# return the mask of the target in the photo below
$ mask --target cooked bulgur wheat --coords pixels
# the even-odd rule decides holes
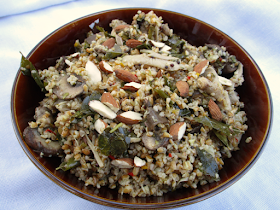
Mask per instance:
[[[146,14],[138,10],[130,24],[117,19],[110,22],[111,33],[98,26],[98,21],[90,25],[101,31],[95,34],[92,29],[83,43],[75,42],[76,53],[61,57],[55,65],[43,70],[38,70],[41,79],[45,85],[46,95],[35,112],[34,120],[24,131],[26,141],[43,156],[60,156],[62,164],[56,170],[68,170],[87,186],[116,188],[120,194],[126,193],[134,197],[161,196],[167,192],[181,187],[192,188],[219,180],[219,170],[223,168],[225,158],[231,158],[231,152],[237,150],[242,136],[247,129],[246,114],[243,110],[244,106],[235,90],[244,81],[242,64],[222,46],[211,44],[197,47],[191,45],[185,40],[176,35],[163,20],[152,11]],[[40,148],[32,144],[37,133],[38,139],[45,143]],[[250,136],[245,142],[252,141]]]

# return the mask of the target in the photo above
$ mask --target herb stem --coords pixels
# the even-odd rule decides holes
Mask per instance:
[[[114,128],[109,131],[111,133],[115,132],[118,128],[122,127],[123,123],[122,122],[120,123],[114,127]]]

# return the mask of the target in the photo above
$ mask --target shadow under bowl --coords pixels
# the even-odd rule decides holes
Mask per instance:
[[[194,203],[208,198],[222,191],[233,184],[245,174],[257,160],[261,153],[267,140],[272,120],[272,102],[269,88],[261,71],[255,62],[243,48],[231,38],[224,33],[212,26],[206,23],[189,16],[169,11],[156,9],[142,8],[125,8],[99,12],[75,20],[61,27],[50,34],[34,47],[27,57],[34,65],[38,69],[44,69],[51,65],[55,65],[56,60],[61,56],[70,54],[75,52],[74,43],[78,39],[82,42],[86,37],[86,33],[90,30],[89,25],[99,18],[100,25],[109,31],[109,23],[114,19],[120,19],[130,23],[134,15],[139,10],[146,12],[153,10],[158,16],[162,16],[164,21],[179,35],[193,45],[198,46],[208,43],[215,44],[226,47],[229,53],[235,55],[238,60],[244,64],[244,74],[245,82],[237,90],[242,101],[244,102],[248,120],[246,124],[250,127],[242,138],[240,145],[240,150],[232,153],[232,158],[226,159],[224,167],[220,172],[221,181],[200,186],[196,189],[186,188],[182,188],[172,192],[167,193],[160,197],[153,196],[144,198],[138,197],[134,198],[127,195],[121,195],[115,190],[104,187],[98,190],[92,187],[85,187],[83,182],[79,181],[75,176],[69,173],[55,170],[60,163],[60,159],[55,157],[49,158],[45,157],[41,157],[36,153],[25,143],[22,133],[28,122],[33,120],[34,111],[44,96],[31,77],[23,76],[19,69],[12,88],[11,106],[12,118],[15,132],[21,146],[27,155],[37,168],[58,185],[76,195],[93,202],[113,207],[137,209],[146,208],[166,208],[177,207]],[[254,139],[249,143],[245,143],[245,139],[250,136]]]

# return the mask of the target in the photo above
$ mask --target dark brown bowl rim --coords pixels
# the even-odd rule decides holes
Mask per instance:
[[[61,187],[78,196],[85,199],[102,205],[120,208],[132,208],[136,209],[145,208],[168,208],[184,206],[198,202],[209,198],[221,192],[229,187],[245,175],[256,162],[262,153],[267,143],[273,119],[273,107],[271,93],[267,82],[260,68],[254,60],[245,49],[229,36],[215,27],[205,22],[190,16],[180,13],[162,9],[139,7],[130,7],[126,8],[119,8],[100,11],[73,20],[63,25],[52,32],[40,41],[29,53],[26,57],[29,59],[39,46],[52,35],[65,27],[85,18],[95,15],[121,10],[150,10],[166,12],[182,16],[203,24],[213,29],[234,42],[238,48],[240,48],[251,61],[261,78],[265,87],[266,93],[268,97],[269,109],[268,122],[266,132],[263,138],[262,143],[250,161],[237,173],[225,182],[204,193],[186,198],[162,203],[130,203],[118,201],[118,202],[80,191],[78,188],[70,186],[64,181],[57,177],[43,165],[38,162],[33,156],[31,150],[23,140],[21,131],[20,132],[17,120],[15,116],[15,100],[14,95],[17,85],[20,72],[20,68],[15,77],[11,94],[11,118],[16,136],[23,150],[28,157],[38,169],[50,179]]]

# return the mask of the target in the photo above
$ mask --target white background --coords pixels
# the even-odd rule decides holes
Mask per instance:
[[[0,108],[1,112],[0,129],[0,209],[65,209],[69,210],[90,209],[106,210],[111,208],[95,204],[76,196],[61,188],[40,172],[27,157],[20,146],[14,132],[11,121],[10,104],[11,88],[20,63],[20,50],[25,56],[42,39],[51,32],[67,22],[94,12],[115,8],[126,7],[150,7],[176,11],[199,19],[212,25],[226,33],[239,43],[254,59],[261,69],[270,87],[274,105],[274,120],[269,140],[264,151],[259,159],[249,172],[236,183],[224,191],[202,202],[177,209],[244,209],[249,210],[280,209],[280,167],[279,163],[280,153],[279,117],[280,113],[280,76],[279,63],[280,53],[280,2],[275,0],[245,0],[241,1],[233,0],[224,1],[220,0],[205,1],[177,0],[168,1],[134,0],[106,0],[98,1],[82,0],[78,1],[56,0],[41,1],[37,0],[9,0],[0,2],[0,85],[1,97]]]

